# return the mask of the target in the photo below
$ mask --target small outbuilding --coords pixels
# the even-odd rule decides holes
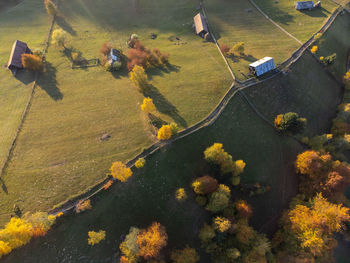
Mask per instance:
[[[107,62],[112,65],[113,64],[119,62],[121,62],[121,56],[120,51],[119,51],[116,49],[111,49],[109,53],[107,55]]]
[[[194,22],[195,30],[196,34],[202,37],[202,38],[206,37],[204,36],[209,33],[207,22],[204,16],[200,13],[198,13],[194,18]]]
[[[22,60],[22,55],[25,54],[32,54],[31,50],[28,48],[27,44],[21,41],[17,40],[16,40],[13,45],[9,60],[7,66],[7,68],[13,72],[15,74],[18,69],[23,69]]]
[[[252,73],[258,77],[274,69],[275,69],[275,65],[274,60],[272,57],[266,57],[264,58],[259,60],[249,65],[249,69]]]
[[[295,6],[296,10],[311,10],[321,5],[321,1],[318,1],[315,5],[313,1],[297,1],[299,2],[295,2]]]

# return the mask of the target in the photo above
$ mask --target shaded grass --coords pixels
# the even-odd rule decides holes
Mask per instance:
[[[231,47],[240,42],[245,42],[245,55],[227,58],[237,78],[244,79],[248,76],[249,72],[248,66],[251,63],[266,56],[270,56],[274,58],[276,64],[283,63],[300,45],[293,39],[288,36],[260,14],[256,8],[250,4],[248,0],[237,0],[233,1],[219,0],[214,1],[206,0],[205,5],[210,25],[220,45],[225,44]]]
[[[295,140],[286,136],[281,136],[254,113],[238,94],[229,103],[216,122],[211,126],[207,127],[164,147],[148,157],[145,167],[139,170],[134,170],[134,175],[127,184],[114,184],[108,192],[103,192],[92,199],[93,210],[79,215],[71,215],[62,219],[46,237],[37,240],[4,258],[4,262],[61,262],[66,260],[84,262],[92,262],[111,261],[114,256],[118,256],[118,249],[122,235],[126,234],[130,226],[144,227],[157,220],[166,227],[169,235],[169,247],[166,252],[175,247],[179,248],[189,244],[200,250],[198,235],[199,228],[209,215],[196,205],[190,184],[194,178],[209,173],[213,173],[212,169],[203,159],[203,151],[214,142],[221,142],[234,159],[243,159],[247,164],[245,171],[241,176],[243,184],[259,183],[271,186],[271,191],[261,196],[249,197],[240,193],[236,187],[232,191],[234,198],[246,198],[252,205],[254,213],[252,224],[260,231],[270,234],[274,231],[281,211],[287,207],[291,198],[296,194],[297,180],[293,164],[296,156],[304,148]],[[282,106],[288,111],[307,108],[311,110],[319,109],[318,97],[327,94],[333,97],[340,96],[332,81],[326,79],[322,94],[309,91],[316,87],[308,85],[302,78],[304,67],[311,67],[322,79],[323,72],[308,54],[294,66],[293,71],[288,78],[295,78],[295,85],[281,83],[278,77],[275,82],[265,82],[266,87],[276,90],[275,86],[282,85],[283,89],[274,96],[264,96],[265,112],[262,113],[277,112]],[[91,249],[86,242],[88,230],[107,230],[107,240]],[[307,128],[307,134],[315,134],[320,129],[327,129],[328,119],[317,118]],[[175,200],[175,190],[183,186],[190,196],[184,204],[178,204]],[[323,102],[330,112],[334,112],[336,107],[331,100]],[[258,86],[253,89],[263,97],[268,88]],[[295,96],[291,96],[287,107],[282,97],[294,92]],[[229,184],[229,178],[218,176],[219,182]],[[201,262],[209,262],[209,257],[201,252]],[[302,99],[303,96],[309,99]]]
[[[20,1],[2,1],[0,7],[0,76],[1,82],[0,87],[0,103],[1,107],[0,116],[0,164],[4,161],[5,156],[13,139],[21,117],[28,99],[34,78],[34,74],[24,71],[18,73],[16,78],[12,75],[10,71],[5,69],[4,65],[7,64],[14,41],[17,39],[28,43],[29,47],[33,49],[42,49],[48,31],[50,20],[44,10],[41,0],[31,0],[22,2],[13,8],[12,4],[16,4]]]
[[[276,22],[302,42],[306,41],[315,33],[320,29],[322,25],[331,14],[335,10],[337,6],[335,3],[330,0],[326,0],[322,1],[321,8],[316,8],[310,11],[299,11],[295,9],[294,5],[294,1],[286,0],[280,0],[276,1],[272,0],[257,0],[256,3],[268,16]]]
[[[71,69],[70,52],[63,52],[51,44],[47,56],[47,71],[40,76],[30,111],[18,140],[13,156],[3,179],[8,189],[8,195],[0,200],[3,213],[0,217],[0,222],[6,222],[15,202],[24,211],[46,210],[72,196],[85,191],[105,177],[112,162],[117,160],[126,161],[154,142],[154,137],[146,115],[139,109],[143,97],[131,83],[126,70],[113,74],[105,71],[100,67],[77,69]],[[170,54],[170,66],[163,69],[153,69],[148,72],[152,86],[149,96],[153,98],[158,108],[157,117],[166,122],[176,121],[182,129],[205,117],[215,106],[231,84],[230,76],[214,44],[205,42],[193,34],[191,26],[196,1],[135,1],[135,6],[124,0],[93,1],[89,0],[61,1],[59,23],[68,33],[66,48],[80,52],[85,59],[98,58],[102,42],[111,42],[127,54],[126,39],[135,32],[148,48],[158,48],[162,51]],[[101,142],[99,137],[107,133],[111,135],[110,140]],[[170,41],[176,36],[181,38],[180,45],[175,45],[176,41]],[[158,35],[154,41],[150,37],[151,32]]]
[[[309,136],[324,134],[329,132],[329,128],[336,113],[336,109],[342,100],[343,90],[338,82],[324,71],[322,66],[307,52],[292,66],[287,74],[282,74],[272,79],[265,82],[246,89],[245,92],[250,98],[253,104],[272,122],[277,115],[282,113],[286,113],[290,111],[296,112],[301,116],[307,118],[307,128],[304,135]]]

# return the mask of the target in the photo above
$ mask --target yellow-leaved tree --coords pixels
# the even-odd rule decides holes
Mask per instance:
[[[172,130],[170,125],[164,125],[159,129],[157,137],[160,140],[167,140],[171,138],[172,134]]]
[[[135,65],[130,73],[130,79],[133,83],[140,91],[140,92],[144,92],[147,88],[149,84],[148,82],[148,78],[143,67],[141,66]]]
[[[348,85],[350,85],[350,70],[347,72],[346,73],[344,77],[345,83]]]
[[[314,45],[311,49],[310,51],[314,54],[315,53],[318,51],[318,46],[316,45]]]
[[[119,161],[113,163],[110,169],[111,175],[112,173],[113,178],[115,178],[122,182],[126,182],[132,175],[132,172],[130,168],[127,168],[125,164]]]
[[[152,99],[148,97],[146,99],[145,97],[141,106],[141,110],[147,113],[149,113],[155,110],[155,106]]]
[[[58,47],[65,48],[65,43],[67,34],[65,33],[67,32],[62,29],[57,29],[53,31],[52,36],[52,43],[58,46]]]
[[[89,231],[88,234],[88,244],[94,246],[94,245],[99,243],[103,240],[105,239],[106,235],[106,231],[101,230],[97,232],[93,231]]]
[[[220,232],[223,233],[230,229],[231,225],[231,221],[228,219],[224,217],[217,216],[213,221],[214,228]]]

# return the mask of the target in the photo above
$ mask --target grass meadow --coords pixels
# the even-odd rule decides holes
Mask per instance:
[[[92,262],[111,261],[117,253],[121,236],[127,233],[130,226],[144,227],[157,220],[166,227],[169,237],[169,245],[167,250],[189,244],[201,251],[201,262],[207,262],[209,257],[200,250],[200,243],[197,237],[199,229],[208,214],[196,204],[190,185],[194,178],[214,171],[203,159],[203,151],[215,142],[222,142],[226,151],[233,155],[233,159],[243,159],[247,164],[244,172],[241,176],[243,185],[258,183],[271,186],[271,190],[263,195],[250,197],[242,193],[236,188],[232,189],[233,198],[246,198],[252,205],[254,214],[251,221],[256,230],[270,234],[276,229],[277,222],[282,210],[286,208],[297,190],[297,179],[294,167],[295,157],[304,149],[294,138],[279,135],[273,128],[257,116],[238,93],[229,103],[218,119],[212,126],[206,127],[163,148],[148,157],[145,167],[134,171],[133,177],[125,184],[118,183],[113,185],[111,189],[94,197],[92,201],[93,209],[80,215],[70,215],[63,218],[45,237],[33,241],[29,245],[6,257],[3,262],[21,262],[26,263],[37,262],[61,262],[66,260],[84,262]],[[265,107],[262,111],[268,118],[271,112],[279,113],[281,107],[288,111],[308,111],[313,112],[327,108],[330,114],[336,111],[335,99],[340,100],[339,88],[332,79],[322,78],[323,86],[316,92],[319,83],[311,83],[300,78],[306,68],[311,68],[314,74],[322,75],[323,71],[310,55],[305,55],[292,69],[283,82],[277,78],[258,86],[246,89],[246,93],[254,99],[252,94],[260,88],[267,93],[267,86],[277,91],[275,95],[262,97]],[[315,118],[308,124],[306,134],[313,135],[328,129],[330,124],[328,118]],[[92,248],[86,242],[88,230],[106,230],[106,241]],[[175,190],[180,187],[184,187],[190,197],[181,205],[175,199]],[[219,182],[230,185],[230,178],[217,175]],[[321,108],[319,102],[323,97],[325,103]],[[284,100],[288,96],[288,104]],[[282,86],[278,91],[276,86]],[[329,96],[333,100],[326,100]]]
[[[244,42],[245,46],[245,54],[242,56],[236,56],[227,59],[237,78],[242,79],[247,78],[249,71],[248,67],[250,63],[267,56],[273,57],[276,64],[283,62],[299,47],[299,43],[284,33],[258,12],[258,10],[246,0],[237,0],[233,1],[219,0],[208,0],[204,2],[206,9],[208,18],[211,28],[218,40],[219,45],[225,44],[231,47],[239,42]]]
[[[0,204],[3,209],[0,222],[5,223],[12,212],[14,202],[24,211],[46,210],[76,194],[83,192],[104,178],[112,162],[118,160],[125,161],[131,158],[155,141],[154,131],[149,124],[146,115],[139,109],[143,97],[131,83],[126,70],[113,74],[105,71],[100,67],[80,69],[71,69],[70,52],[78,52],[86,59],[99,58],[101,45],[107,41],[127,53],[126,41],[132,32],[138,34],[141,41],[149,48],[158,48],[162,51],[170,54],[170,66],[165,69],[153,69],[148,72],[152,87],[147,95],[153,98],[157,109],[156,116],[160,122],[176,122],[182,128],[188,127],[205,117],[215,106],[230,86],[232,81],[223,61],[214,44],[206,42],[192,33],[192,21],[197,1],[136,1],[110,0],[106,1],[76,0],[60,2],[60,17],[56,22],[55,28],[61,27],[68,32],[65,52],[52,45],[48,49],[46,72],[40,76],[30,111],[26,119],[7,169],[2,179],[7,191],[0,200]],[[109,140],[100,142],[99,138],[106,133],[111,136]],[[155,40],[150,38],[151,33],[158,35]],[[11,20],[7,18],[8,28],[11,28]],[[181,38],[177,45],[176,37]],[[45,30],[50,26],[47,21]],[[12,15],[17,15],[15,8]]]
[[[45,12],[41,0],[23,1],[14,7],[12,5],[14,1],[1,2],[0,9],[0,77],[1,81],[0,88],[0,103],[1,107],[0,116],[0,165],[4,160],[5,156],[12,141],[19,123],[31,90],[32,84],[34,80],[34,74],[27,72],[20,72],[15,79],[10,71],[5,69],[4,65],[7,64],[13,43],[17,39],[28,43],[29,47],[33,49],[38,49],[42,48],[49,28],[50,19]]]
[[[256,3],[268,16],[280,25],[286,30],[293,35],[302,42],[306,41],[315,33],[320,29],[322,25],[337,7],[338,5],[331,0],[325,0],[321,1],[321,7],[310,11],[299,11],[295,9],[294,5],[294,1],[286,0],[272,1],[274,0],[257,0]]]

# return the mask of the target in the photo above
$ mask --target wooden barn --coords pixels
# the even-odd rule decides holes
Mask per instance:
[[[201,36],[202,38],[206,37],[204,36],[209,33],[208,26],[205,17],[200,13],[198,13],[194,18],[195,31],[197,35]]]
[[[258,77],[274,69],[275,69],[275,65],[274,60],[272,57],[266,57],[264,58],[259,60],[249,65],[249,69],[254,75]]]
[[[7,66],[7,68],[13,72],[14,74],[16,73],[18,69],[23,69],[22,60],[22,54],[30,54],[32,53],[30,49],[28,48],[27,44],[21,41],[17,40],[16,40],[13,45],[9,60]]]

